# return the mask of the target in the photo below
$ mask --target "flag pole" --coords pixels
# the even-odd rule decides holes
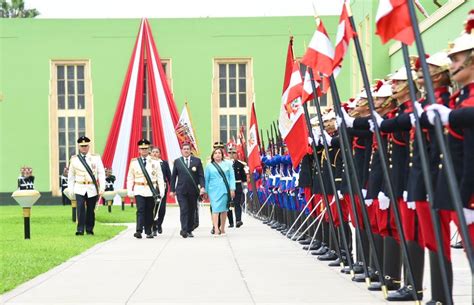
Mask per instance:
[[[303,106],[306,124],[310,137],[312,140],[311,146],[314,160],[316,165],[316,169],[318,174],[318,183],[320,184],[321,190],[323,194],[323,202],[329,217],[330,223],[329,221],[330,227],[331,236],[335,243],[336,252],[338,253],[339,258],[341,258],[341,268],[345,267],[344,266],[342,260],[342,255],[337,238],[335,225],[332,213],[329,206],[330,202],[325,188],[324,181],[322,176],[321,167],[317,154],[317,149],[314,136],[311,126],[309,114],[307,107],[307,103],[304,103]],[[337,194],[334,195],[337,196]]]
[[[378,151],[381,162],[384,178],[387,188],[388,195],[392,204],[395,216],[396,224],[400,235],[400,239],[404,256],[409,264],[409,262],[407,254],[406,243],[402,229],[399,214],[399,212],[392,182],[390,178],[387,162],[386,149],[381,135],[379,126],[374,123],[374,133],[376,137],[376,140],[379,146]],[[367,98],[371,117],[374,122],[376,122],[375,115],[374,116],[375,108],[372,93],[370,89],[370,85],[363,55],[357,34],[353,39],[358,59],[365,90],[367,94]],[[355,23],[349,4],[345,3],[351,26],[353,31],[357,33]],[[411,282],[413,283],[412,268],[408,268]],[[385,294],[387,295],[386,284],[383,289]],[[338,107],[339,113],[342,118],[340,107]],[[416,298],[416,293],[413,289],[415,300]],[[379,258],[374,257],[377,263]],[[341,123],[345,125],[344,119]]]
[[[343,214],[340,201],[335,184],[334,173],[333,175],[331,162],[329,159],[330,157],[327,140],[324,134],[324,124],[322,118],[322,114],[321,109],[317,95],[316,90],[316,86],[314,82],[314,78],[312,68],[307,67],[309,70],[310,79],[313,91],[314,98],[314,102],[317,110],[316,115],[318,119],[321,136],[323,144],[324,153],[326,154],[326,164],[330,182],[332,190],[333,190],[336,207],[340,220],[340,225],[342,240],[344,246],[346,251],[346,255],[351,275],[353,277],[355,276],[351,254],[349,250],[347,238],[345,230],[343,226],[344,221]],[[363,268],[367,279],[368,277],[367,263],[365,261],[365,257],[366,256],[362,255],[363,263]],[[358,218],[356,215],[355,219],[356,225],[356,235],[360,238],[360,232],[358,222]],[[341,145],[341,149],[344,157],[344,146]],[[349,180],[349,190],[352,192]],[[305,103],[306,108],[308,103]],[[340,259],[342,260],[342,256]]]
[[[188,102],[186,98],[185,101],[185,107],[188,114],[189,119],[191,124],[192,132],[193,130],[193,135],[195,139],[196,147],[196,153],[198,157],[200,155],[199,150],[199,146],[198,141],[197,134],[195,134],[195,131],[193,127],[193,122],[190,110],[189,109]]]
[[[458,219],[460,226],[460,232],[463,238],[464,246],[470,266],[471,271],[471,275],[474,275],[474,253],[465,217],[464,218],[463,206],[459,192],[459,187],[454,170],[450,152],[447,145],[443,132],[443,127],[441,123],[439,115],[435,111],[435,132],[439,147],[444,157],[441,160],[447,176],[448,183],[448,187]],[[419,56],[425,84],[425,88],[427,93],[427,99],[430,104],[435,104],[436,102],[431,78],[425,56],[425,52],[416,16],[413,3],[412,1],[407,1],[409,13],[414,33],[417,50]]]
[[[413,114],[415,118],[415,126],[416,130],[415,133],[416,139],[420,153],[423,177],[428,196],[432,205],[434,197],[433,185],[431,179],[431,175],[427,155],[424,136],[421,127],[418,113],[415,104],[416,100],[414,82],[412,75],[410,72],[410,60],[407,45],[402,42],[402,47],[404,62],[407,71],[408,81],[410,92],[410,97],[413,107]],[[436,244],[438,251],[437,255],[439,264],[442,270],[441,275],[444,293],[446,297],[447,304],[449,305],[453,304],[452,297],[449,287],[447,275],[447,269],[444,258],[444,249],[442,241],[441,224],[438,216],[431,205],[430,212],[431,219],[434,225],[434,229]]]
[[[392,194],[393,198],[390,198],[391,202],[390,206],[394,212],[395,220],[400,240],[400,244],[408,277],[409,282],[414,286],[414,280],[411,263],[408,251],[407,246],[406,240],[401,221],[400,213],[397,200],[394,196],[393,187],[390,180],[388,188],[392,188]],[[335,81],[333,76],[331,74],[330,79],[331,87],[331,91],[333,95],[335,107],[338,111],[338,115],[342,118],[343,116],[338,92]],[[346,130],[347,127],[344,120],[342,120],[341,128],[343,141],[348,145],[349,142],[347,136]],[[349,166],[352,171],[355,172],[355,167],[352,158],[349,158]],[[414,288],[411,292],[413,296],[414,300],[417,300],[417,296]],[[419,304],[419,301],[415,301],[416,304]],[[370,89],[369,87],[368,96],[369,96]],[[378,125],[375,122],[374,125]]]

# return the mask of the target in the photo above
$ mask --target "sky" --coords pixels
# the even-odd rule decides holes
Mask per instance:
[[[165,1],[161,0],[25,0],[26,8],[36,8],[41,14],[36,18],[163,18],[185,18],[208,17],[242,17],[265,16],[307,16],[314,15],[314,7],[318,15],[339,15],[343,0],[169,0]]]

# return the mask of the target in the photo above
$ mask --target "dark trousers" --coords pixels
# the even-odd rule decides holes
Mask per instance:
[[[236,222],[237,222],[241,221],[242,209],[242,205],[244,201],[244,197],[243,192],[236,191],[235,193],[234,202],[234,207]],[[229,222],[229,225],[233,225],[234,221],[232,209],[228,209],[230,210],[227,213],[228,218]]]
[[[153,215],[154,201],[153,197],[145,197],[138,195],[134,197],[137,207],[136,218],[137,222],[136,231],[141,233],[144,227],[145,234],[151,234],[151,232],[153,221]]]
[[[181,230],[189,233],[193,231],[194,227],[195,214],[197,206],[197,201],[200,194],[178,194],[176,195],[180,210],[180,214]]]
[[[153,211],[154,219],[156,218],[156,215],[158,215],[157,219],[153,221],[153,230],[155,230],[155,231],[159,228],[161,228],[166,212],[166,205],[167,195],[167,191],[165,191],[161,201],[161,205],[158,211],[158,206],[155,206]]]
[[[84,227],[87,232],[92,232],[95,224],[95,208],[97,200],[97,196],[89,197],[87,193],[83,196],[76,193],[77,209],[77,217],[78,221],[77,228],[77,232],[84,232]]]

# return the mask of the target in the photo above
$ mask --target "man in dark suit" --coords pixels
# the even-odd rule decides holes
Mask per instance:
[[[171,173],[169,165],[167,161],[161,159],[161,151],[159,147],[154,147],[151,152],[152,158],[158,160],[160,163],[163,174],[163,177],[165,185],[165,190],[164,194],[161,194],[161,204],[159,210],[157,206],[155,206],[154,214],[153,235],[157,237],[157,234],[162,234],[162,224],[165,216],[166,210],[166,204],[167,194],[169,189],[169,185],[171,181]]]
[[[194,226],[194,217],[197,206],[198,197],[206,192],[204,186],[205,186],[203,166],[200,159],[191,155],[191,147],[189,143],[183,143],[181,148],[182,156],[174,161],[173,171],[171,177],[171,189],[170,196],[172,197],[176,196],[180,209],[181,232],[180,233],[183,238],[194,237],[192,233]]]

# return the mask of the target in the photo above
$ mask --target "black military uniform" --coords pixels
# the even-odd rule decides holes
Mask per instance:
[[[153,233],[156,237],[156,233],[162,234],[162,225],[166,213],[166,209],[167,195],[169,189],[169,185],[171,182],[171,173],[169,165],[167,161],[159,159],[161,167],[164,181],[165,185],[165,191],[162,195],[161,200],[161,204],[158,211],[157,210],[158,206],[155,206],[154,215],[155,215],[154,220],[153,229]]]
[[[244,202],[244,198],[243,189],[247,187],[247,178],[245,170],[245,164],[241,161],[237,159],[232,160],[236,183],[235,196],[233,201],[234,205],[236,224],[235,224],[238,229],[244,223],[241,221],[242,209],[242,205]],[[227,214],[229,221],[229,227],[234,227],[234,221],[233,214],[230,208]],[[234,154],[236,153],[236,149],[234,148],[229,149],[229,153]]]

